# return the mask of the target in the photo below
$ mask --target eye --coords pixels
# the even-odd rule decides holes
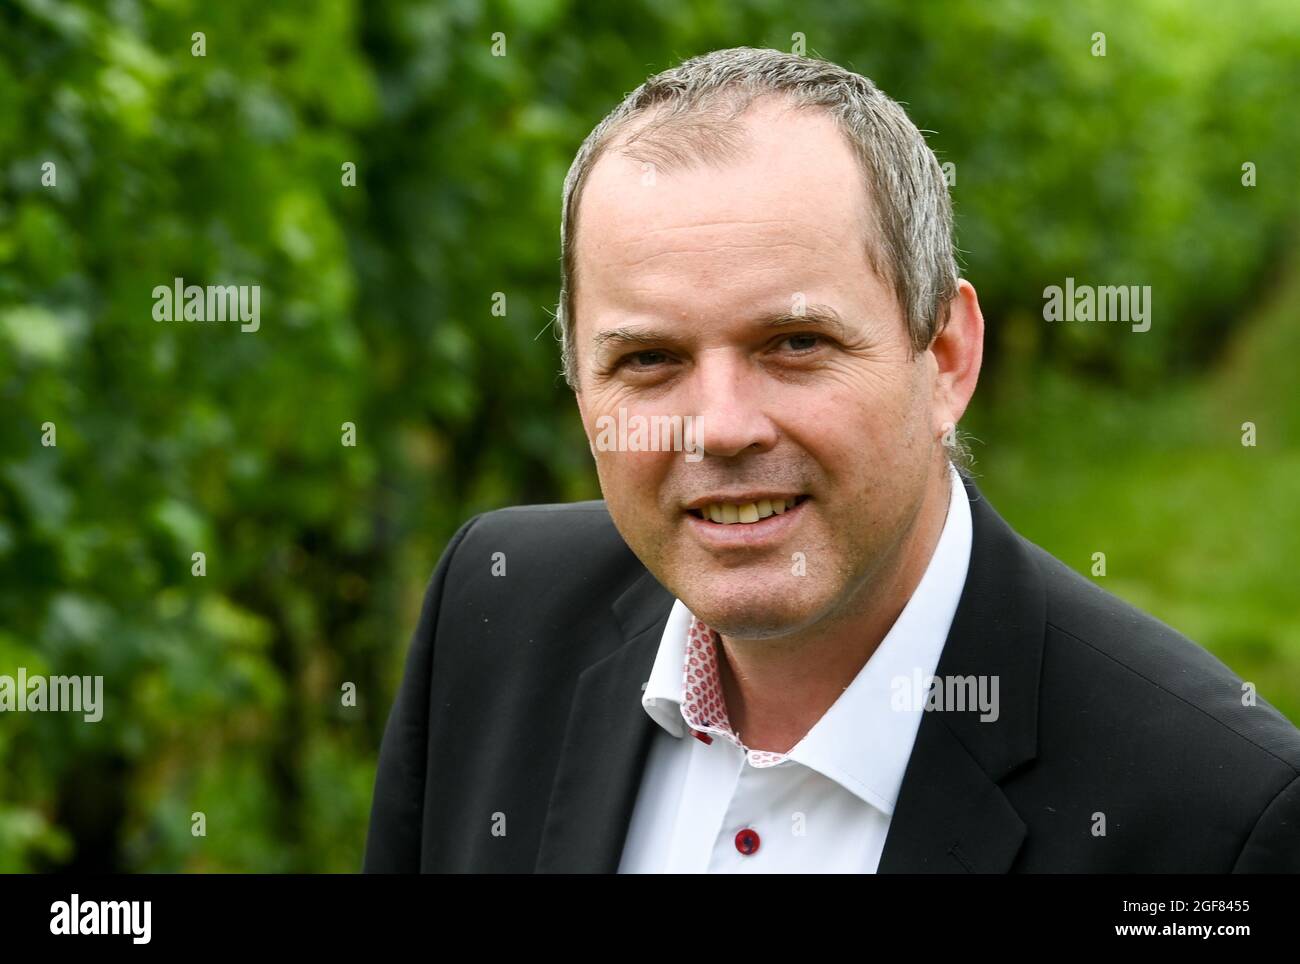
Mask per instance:
[[[801,354],[809,352],[821,346],[825,340],[824,336],[812,332],[807,333],[796,333],[782,337],[777,344],[784,344],[789,343],[790,347],[793,352]]]
[[[647,350],[631,353],[620,358],[616,365],[616,368],[630,367],[634,369],[652,368],[667,360],[667,353],[659,350]]]

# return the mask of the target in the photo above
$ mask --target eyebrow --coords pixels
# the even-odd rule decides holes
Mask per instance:
[[[830,306],[815,304],[806,307],[802,313],[788,312],[763,316],[755,320],[754,327],[761,330],[774,330],[793,327],[827,330],[842,340],[846,340],[848,335],[847,327],[837,311]],[[592,345],[597,352],[603,349],[616,350],[651,346],[677,341],[676,335],[649,327],[637,326],[622,326],[599,332],[593,336]]]

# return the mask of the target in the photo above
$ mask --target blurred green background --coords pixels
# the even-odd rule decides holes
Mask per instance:
[[[646,75],[708,49],[742,45],[805,49],[865,73],[906,106],[942,160],[954,162],[958,241],[990,326],[985,370],[968,420],[980,486],[1013,525],[1075,568],[1205,644],[1291,717],[1300,721],[1300,613],[1296,598],[1299,306],[1300,4],[1136,0],[1079,4],[862,0],[792,5],[774,0],[264,2],[1,0],[0,26],[0,673],[104,675],[103,722],[56,713],[0,715],[0,870],[349,871],[359,869],[378,744],[426,581],[448,536],[469,514],[506,505],[599,497],[594,473],[549,327],[557,294],[559,205],[563,174],[588,130]],[[152,289],[178,276],[197,284],[261,284],[261,329],[153,321]],[[1153,286],[1153,327],[1043,322],[1043,287],[1077,282]],[[1091,577],[1093,552],[1106,552],[1107,575]],[[207,576],[191,576],[193,552],[206,553]],[[191,835],[192,813],[205,813],[207,836]],[[341,445],[343,422],[356,424],[356,447]],[[1256,424],[1257,445],[1242,446],[1242,423]],[[41,445],[44,423],[56,424],[57,446]],[[1106,34],[1106,57],[1093,56],[1094,32]],[[491,313],[495,291],[507,296],[505,317]],[[1242,185],[1244,163],[1255,164],[1257,186]],[[356,186],[342,184],[344,163],[356,164]]]

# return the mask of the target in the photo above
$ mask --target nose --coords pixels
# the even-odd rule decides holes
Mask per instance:
[[[702,353],[698,358],[693,378],[694,411],[698,414],[703,449],[706,454],[725,458],[747,453],[763,452],[772,448],[777,440],[777,429],[766,413],[766,406],[771,400],[766,397],[761,376],[742,360],[722,351]]]

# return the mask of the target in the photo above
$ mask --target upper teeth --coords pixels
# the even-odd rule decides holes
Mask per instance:
[[[714,503],[703,506],[699,510],[705,518],[719,524],[753,523],[774,514],[781,514],[796,504],[796,497],[772,500],[766,499],[743,504]]]

